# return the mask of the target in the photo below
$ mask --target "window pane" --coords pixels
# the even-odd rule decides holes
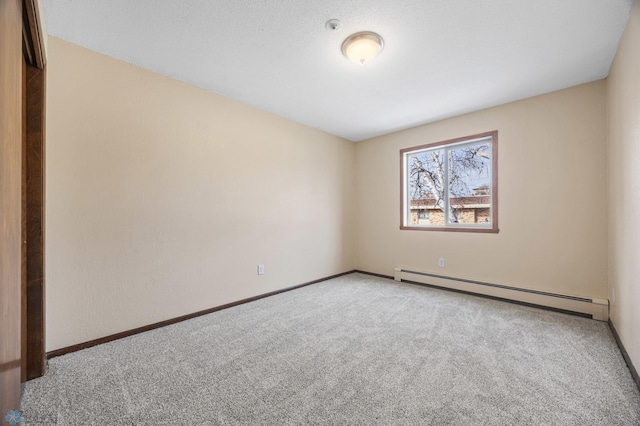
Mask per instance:
[[[446,154],[444,149],[411,153],[407,156],[408,180],[407,184],[409,203],[408,216],[407,220],[410,225],[444,225],[445,178],[445,162]]]
[[[492,131],[465,137],[407,148],[400,149],[401,188],[401,219],[400,229],[417,230],[489,233],[498,233],[498,182],[497,178],[498,158],[498,131]]]
[[[490,225],[491,217],[491,142],[448,148],[448,195],[449,207],[448,224],[481,224]]]

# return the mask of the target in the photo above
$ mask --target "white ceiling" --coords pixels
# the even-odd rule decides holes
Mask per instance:
[[[553,91],[606,77],[627,20],[633,0],[239,0],[43,0],[48,34],[342,137],[357,141],[453,116]],[[341,43],[348,35],[361,30],[375,31],[383,37],[386,46],[378,58],[362,67],[341,56]],[[336,32],[326,31],[325,24],[328,19],[340,19],[342,28]]]

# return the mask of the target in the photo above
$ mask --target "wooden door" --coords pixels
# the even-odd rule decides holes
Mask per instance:
[[[19,408],[21,388],[21,304],[22,208],[22,64],[23,57],[22,44],[22,0],[0,0],[0,416],[3,421],[8,410],[15,410]]]
[[[44,163],[45,61],[38,0],[0,0],[0,422],[4,421],[7,411],[20,409],[21,381],[44,374]]]

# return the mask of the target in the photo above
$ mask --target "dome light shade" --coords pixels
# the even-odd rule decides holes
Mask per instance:
[[[345,57],[356,63],[363,65],[372,60],[382,51],[384,44],[383,40],[378,34],[371,32],[359,32],[348,37],[342,44],[342,51]]]

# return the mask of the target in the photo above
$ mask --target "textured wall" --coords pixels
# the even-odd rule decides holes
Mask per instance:
[[[607,81],[607,99],[609,158],[609,290],[611,305],[611,319],[626,349],[636,368],[640,366],[640,276],[640,77],[640,3],[636,0],[633,5],[628,23]]]
[[[47,106],[47,350],[52,350],[353,269],[351,213],[355,144],[50,37]],[[256,276],[257,263],[265,263],[266,275]]]
[[[358,143],[356,151],[357,163],[356,264],[359,269],[390,275],[396,265],[515,286],[588,297],[605,298],[607,281],[606,254],[606,193],[605,82],[592,83],[481,111]],[[476,134],[493,130],[499,131],[499,234],[487,234],[400,230],[399,149]],[[437,268],[438,257],[445,257],[446,269]]]

